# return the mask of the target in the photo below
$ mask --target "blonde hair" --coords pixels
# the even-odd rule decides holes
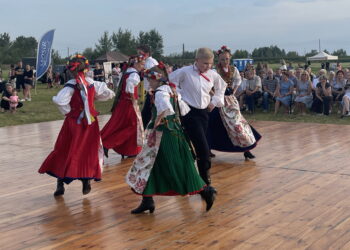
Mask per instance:
[[[214,57],[214,55],[212,50],[208,48],[199,48],[196,53],[196,55],[195,59],[213,59]]]

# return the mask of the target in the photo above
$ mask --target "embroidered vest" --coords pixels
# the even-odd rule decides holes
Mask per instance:
[[[70,102],[71,110],[66,116],[69,117],[78,119],[77,118],[79,117],[81,113],[84,109],[84,105],[80,92],[80,90],[77,85],[70,84],[66,84],[65,87],[70,87],[74,89],[74,93],[73,94]],[[99,112],[95,109],[94,102],[95,93],[95,89],[93,84],[92,84],[87,88],[88,94],[88,103],[91,116],[96,117],[98,116]]]

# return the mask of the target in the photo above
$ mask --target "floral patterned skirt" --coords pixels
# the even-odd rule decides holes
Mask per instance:
[[[261,136],[245,119],[240,112],[239,105],[235,97],[233,96],[225,96],[225,108],[216,108],[210,113],[209,120],[209,124],[207,132],[207,136],[209,147],[212,149],[225,152],[245,152],[250,150],[256,147],[257,143],[261,138]]]
[[[166,196],[195,194],[201,191],[206,185],[199,175],[195,165],[193,157],[188,144],[181,129],[175,129],[171,130],[167,129],[163,129],[163,132],[151,137],[151,133],[147,137],[147,141],[153,141],[150,143],[145,143],[147,146],[142,149],[150,152],[144,155],[142,151],[137,157],[126,178],[128,183],[135,192],[145,196],[162,195]],[[153,140],[159,140],[159,147],[157,153],[152,152],[151,148],[158,143]],[[154,162],[147,158],[152,157],[155,157]],[[148,167],[146,166],[152,161],[152,166]],[[158,137],[161,133],[161,138]]]

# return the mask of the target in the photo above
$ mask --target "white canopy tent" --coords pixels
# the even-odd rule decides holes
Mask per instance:
[[[307,57],[307,61],[323,61],[338,60],[338,56],[336,56],[330,55],[322,51],[315,55],[311,57]]]

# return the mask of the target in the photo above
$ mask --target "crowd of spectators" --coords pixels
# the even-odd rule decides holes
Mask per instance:
[[[350,73],[349,69],[343,69],[339,62],[335,71],[328,71],[325,69],[320,69],[317,75],[313,74],[310,67],[301,67],[300,65],[295,69],[290,62],[289,66],[283,65],[274,71],[265,64],[263,66],[257,67],[248,64],[245,70],[241,72],[242,84],[235,95],[239,101],[242,110],[252,114],[261,108],[263,112],[270,112],[272,103],[274,106],[274,114],[278,114],[282,106],[284,109],[284,113],[289,114],[293,113],[297,114],[304,115],[308,112],[320,115],[328,115],[333,112],[339,114],[341,118],[346,116],[350,116],[349,110],[350,100]]]

